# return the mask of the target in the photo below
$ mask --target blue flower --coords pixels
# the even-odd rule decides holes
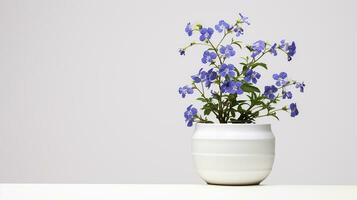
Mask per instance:
[[[211,68],[211,69],[207,71],[206,77],[204,81],[205,81],[205,85],[207,88],[211,88],[210,87],[212,83],[217,77],[217,72],[213,71],[213,68]]]
[[[219,70],[219,74],[223,77],[227,76],[228,75],[230,77],[234,77],[236,75],[236,71],[235,73],[234,68],[235,68],[233,64],[222,64]]]
[[[206,39],[210,39],[214,31],[213,29],[209,27],[210,28],[202,28],[200,31],[201,34],[199,38],[201,42],[202,41],[205,41]]]
[[[207,72],[203,71],[203,68],[201,68],[198,73],[197,75],[192,75],[191,77],[195,83],[199,83],[203,80],[204,80],[207,74]]]
[[[274,92],[275,94],[278,90],[278,88],[277,88],[273,85],[269,86],[265,86],[265,90],[263,94],[265,96],[271,100],[272,100],[276,97],[275,96]]]
[[[279,48],[280,48],[284,50],[286,49],[287,44],[284,39],[280,41],[280,43]]]
[[[296,52],[296,48],[295,43],[293,40],[292,44],[287,47],[288,62],[289,60],[290,62],[292,58],[295,54]]]
[[[243,28],[239,27],[238,27],[234,29],[234,32],[236,32],[236,36],[239,37],[239,36],[244,34],[244,32]]]
[[[289,81],[285,80],[287,78],[287,74],[286,72],[282,72],[279,74],[273,74],[273,79],[276,80],[276,85],[279,86],[283,86],[287,84],[288,82]]]
[[[294,40],[291,45],[284,40],[281,40],[279,47],[279,48],[283,50],[287,53],[288,57],[288,61],[291,61],[293,56],[295,55],[296,51],[296,46]]]
[[[253,43],[252,48],[253,52],[251,56],[251,57],[255,58],[258,55],[263,51],[264,51],[265,47],[265,42],[261,40],[258,40],[260,41],[255,41],[257,42]]]
[[[243,94],[243,90],[241,89],[242,83],[238,81],[237,82],[235,81],[227,81],[222,84],[222,89],[221,87],[222,92],[226,92],[232,94]]]
[[[296,88],[299,88],[301,93],[305,92],[304,91],[304,89],[305,85],[304,82],[298,83],[300,82],[296,82],[295,85]]]
[[[284,90],[282,91],[283,99],[287,99],[285,98],[290,99],[291,99],[293,95],[292,94],[290,91],[286,91]]]
[[[228,30],[230,29],[230,25],[226,22],[224,20],[220,20],[218,24],[216,26],[215,24],[215,29],[219,32],[221,33],[223,30]]]
[[[228,58],[235,55],[235,53],[236,53],[231,45],[225,45],[227,46],[222,46],[219,51],[220,51],[221,55],[222,54],[227,58]]]
[[[216,53],[208,51],[207,49],[206,51],[204,51],[202,59],[201,58],[202,63],[207,64],[205,63],[211,62],[217,57]]]
[[[291,113],[291,117],[294,117],[298,115],[299,113],[299,111],[298,111],[296,103],[291,103],[290,106]]]
[[[212,68],[208,71],[207,72],[205,71],[202,68],[198,71],[200,72],[196,75],[191,76],[191,77],[195,83],[205,82],[205,86],[209,88],[214,80],[217,78],[217,72],[213,71],[213,68]]]
[[[192,106],[191,104],[190,107],[189,105],[184,113],[185,121],[186,122],[188,127],[191,127],[193,123],[193,120],[197,113],[197,109],[193,107]]]
[[[227,92],[230,84],[230,81],[227,81],[223,82],[223,83],[221,87],[222,88],[220,88],[223,93]]]
[[[245,75],[245,81],[249,82],[253,82],[255,84],[257,83],[257,79],[260,79],[261,75],[261,74],[257,72],[252,70],[253,69],[248,69]]]
[[[179,49],[180,56],[181,55],[185,55],[185,50],[183,49]]]
[[[276,50],[277,44],[276,43],[270,48],[269,52],[273,54],[275,57],[277,55],[277,51]]]
[[[248,24],[246,25],[250,25],[250,23],[248,21],[248,17],[243,16],[240,12],[239,14],[242,22]]]
[[[181,94],[182,98],[185,98],[186,94],[193,94],[193,89],[186,85],[187,86],[180,87],[179,90],[179,94]]]
[[[242,83],[237,81],[238,82],[232,81],[231,81],[229,85],[228,92],[228,93],[233,94],[243,94],[243,90],[241,89]]]
[[[185,32],[189,35],[187,36],[192,36],[193,31],[191,23],[190,22],[188,23],[187,24],[185,28]]]

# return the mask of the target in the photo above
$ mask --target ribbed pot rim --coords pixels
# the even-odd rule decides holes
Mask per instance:
[[[225,124],[215,123],[217,124],[211,123],[196,123],[194,132],[193,139],[213,139],[215,140],[228,139],[250,140],[258,138],[260,139],[265,138],[269,139],[274,138],[272,131],[271,124],[265,123],[267,124]]]
[[[271,126],[271,124],[269,123],[260,123],[256,124],[250,123],[251,124],[246,123],[248,124],[238,123],[196,123],[196,125],[209,126]]]

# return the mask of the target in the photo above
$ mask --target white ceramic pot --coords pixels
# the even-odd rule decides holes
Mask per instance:
[[[198,172],[202,179],[209,184],[230,185],[251,185],[258,184],[268,176],[272,169],[274,160],[275,146],[275,138],[271,130],[271,124],[211,124],[197,123],[194,131],[192,151],[194,161]]]

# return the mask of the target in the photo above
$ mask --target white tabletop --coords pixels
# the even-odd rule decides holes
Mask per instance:
[[[99,200],[120,200],[153,199],[158,200],[162,199],[169,200],[209,200],[213,199],[226,200],[242,200],[246,199],[253,200],[257,199],[272,200],[301,200],[305,199],[318,200],[342,200],[346,199],[351,200],[357,200],[357,186],[335,186],[281,185],[257,186],[225,186],[173,184],[165,184],[167,185],[157,184],[148,185],[142,184],[127,184],[123,185],[119,184],[0,184],[0,200],[33,200],[31,199],[41,200],[47,199],[54,200],[77,200],[81,199],[90,200],[94,199]]]

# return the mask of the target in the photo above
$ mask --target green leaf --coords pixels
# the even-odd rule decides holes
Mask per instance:
[[[259,116],[259,111],[255,112],[250,116],[253,118],[255,118]]]
[[[208,101],[207,100],[203,98],[200,97],[195,100],[198,100],[204,102]]]
[[[236,115],[234,110],[231,110],[230,112],[232,117],[235,118]]]
[[[250,46],[246,46],[246,48],[251,52],[255,50]]]
[[[235,44],[236,45],[241,49],[242,49],[242,47],[239,41],[233,41],[233,38],[231,44]]]
[[[258,88],[252,85],[244,83],[241,87],[241,89],[245,92],[258,92],[259,94],[260,90]]]
[[[248,70],[248,66],[246,65],[243,66],[242,74],[243,74]]]
[[[229,94],[227,97],[229,101],[232,101],[236,100],[237,96],[237,94]]]
[[[234,71],[237,73],[237,77],[241,76],[240,75],[239,71],[235,66]]]
[[[254,93],[252,93],[252,99],[256,99],[257,97],[258,96]],[[258,88],[258,90],[259,90],[259,89]]]
[[[246,111],[242,108],[242,104],[240,104],[237,109],[238,112],[240,113],[244,113]]]
[[[252,66],[252,70],[253,69],[256,67],[260,66],[266,69],[268,69],[266,64],[264,63],[255,63],[250,66]]]
[[[210,109],[206,109],[205,111],[204,109],[204,115],[208,115],[212,112],[211,111]]]
[[[277,120],[281,120],[277,117],[276,113],[271,115],[269,115],[277,119]]]

